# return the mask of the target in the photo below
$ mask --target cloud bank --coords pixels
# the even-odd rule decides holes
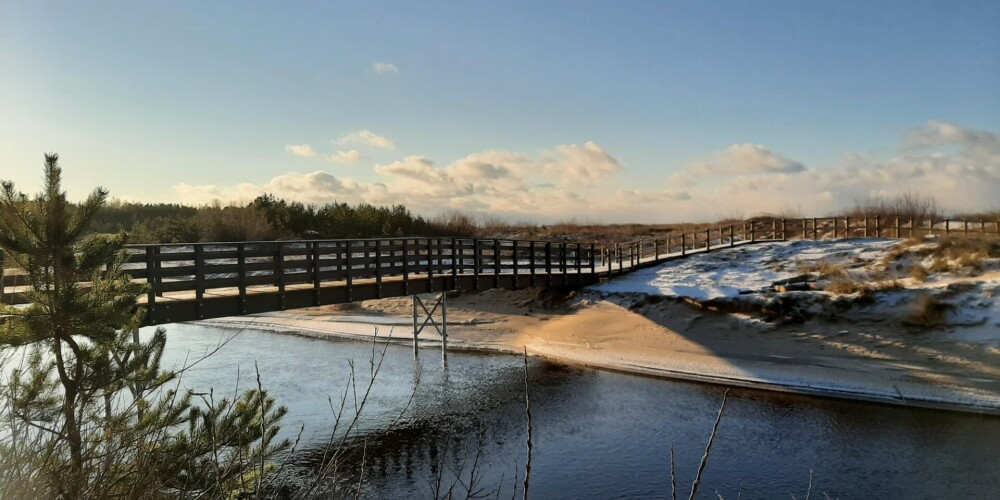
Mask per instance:
[[[715,219],[724,216],[776,213],[793,208],[805,215],[821,215],[839,210],[860,198],[911,191],[932,194],[948,210],[1000,209],[1000,136],[991,131],[977,130],[946,122],[930,121],[903,134],[896,154],[883,158],[847,153],[830,165],[808,165],[762,145],[737,143],[721,151],[705,154],[706,159],[665,172],[661,181],[636,190],[624,187],[628,180],[626,166],[597,143],[561,144],[534,155],[492,150],[477,152],[443,166],[425,156],[413,155],[373,167],[374,181],[360,182],[322,172],[284,174],[262,184],[239,184],[227,186],[179,184],[175,189],[184,203],[197,204],[219,200],[247,200],[265,192],[308,203],[339,201],[384,204],[402,203],[426,216],[452,209],[501,216],[516,220],[549,221],[569,219],[610,222],[661,222]],[[392,149],[392,142],[365,129],[343,137],[337,142]],[[337,152],[337,160],[349,164],[357,150]]]

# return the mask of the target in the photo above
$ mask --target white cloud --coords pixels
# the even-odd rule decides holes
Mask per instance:
[[[904,135],[902,142],[904,150],[917,150],[947,146],[959,146],[970,152],[974,151],[979,154],[996,155],[1000,150],[1000,135],[992,132],[966,128],[947,122],[932,120]]]
[[[774,152],[764,146],[756,144],[734,144],[725,150],[714,155],[712,159],[698,163],[688,170],[692,174],[698,177],[704,177],[734,175],[770,174],[777,173],[796,173],[805,170],[805,166],[800,162],[792,160],[780,153]]]
[[[803,213],[820,215],[837,211],[869,196],[890,196],[909,191],[932,195],[946,210],[967,211],[996,209],[1000,190],[1000,136],[993,132],[972,129],[945,122],[932,121],[903,134],[901,151],[889,158],[876,158],[850,153],[845,154],[836,164],[810,169],[796,167],[794,161],[757,164],[758,168],[718,170],[696,167],[669,178],[668,187],[684,186],[691,194],[695,205],[718,204],[729,209],[742,208],[749,215],[761,212],[778,212],[788,206],[801,206]],[[725,170],[726,175],[716,174]]]
[[[263,192],[314,204],[338,201],[390,204],[402,203],[420,214],[431,215],[451,209],[490,214],[516,220],[552,221],[570,219],[616,222],[702,221],[738,214],[776,213],[793,206],[806,216],[821,216],[851,205],[857,199],[872,195],[892,196],[905,190],[932,194],[945,209],[974,211],[1000,208],[1000,140],[996,133],[932,121],[902,135],[901,146],[895,156],[877,157],[848,153],[828,165],[808,166],[759,144],[737,144],[691,164],[669,178],[661,188],[625,186],[620,178],[626,167],[596,143],[557,145],[536,155],[490,150],[477,152],[444,165],[419,155],[373,166],[374,181],[359,182],[322,172],[280,175],[261,185],[204,186],[178,185],[176,189],[185,203],[204,203],[213,200],[248,200]],[[358,140],[368,135],[357,133]]]
[[[336,143],[340,145],[357,145],[368,146],[381,149],[392,150],[396,147],[393,141],[383,136],[378,135],[366,129],[358,131],[353,132],[338,139]]]
[[[619,172],[622,168],[619,162],[602,148],[593,142],[588,141],[582,147],[574,144],[556,146],[554,155],[548,158],[542,167],[547,174],[562,178],[565,184],[591,184],[605,179],[610,176]]]
[[[337,152],[326,157],[327,161],[332,164],[355,165],[361,162],[364,158],[360,151],[356,150],[338,150]]]
[[[381,62],[375,62],[372,67],[373,71],[378,74],[382,75],[387,74],[397,74],[400,72],[398,67],[393,64]]]
[[[316,153],[310,145],[306,144],[299,145],[286,145],[285,150],[297,156],[308,157],[312,157],[316,155]]]
[[[174,188],[183,203],[197,205],[209,203],[215,200],[244,202],[249,201],[264,193],[271,193],[281,197],[305,203],[327,203],[335,200],[353,202],[359,202],[371,187],[362,186],[349,178],[340,179],[321,170],[305,174],[284,174],[273,178],[263,185],[244,183],[229,186],[177,184]]]

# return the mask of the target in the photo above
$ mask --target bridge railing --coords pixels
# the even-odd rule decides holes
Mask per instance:
[[[720,248],[761,241],[780,241],[792,239],[885,238],[899,239],[924,237],[929,235],[956,236],[971,238],[1000,238],[1000,221],[937,219],[926,219],[898,216],[877,216],[868,217],[783,218],[765,217],[657,237],[630,241],[601,249],[602,270],[609,274],[622,273],[656,262],[697,252],[706,252]]]
[[[389,238],[379,239],[132,245],[128,247],[126,270],[134,279],[149,282],[147,304],[154,304],[157,298],[172,292],[194,292],[196,300],[201,300],[206,292],[235,287],[242,298],[253,286],[276,287],[279,293],[284,293],[286,287],[308,284],[319,290],[324,284],[341,282],[349,287],[356,281],[371,280],[378,284],[385,280],[404,280],[450,276],[568,274],[595,273],[595,245],[587,244],[490,239],[438,238]]]

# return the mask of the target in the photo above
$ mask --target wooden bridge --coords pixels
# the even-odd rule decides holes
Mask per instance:
[[[285,310],[382,298],[454,291],[479,291],[493,288],[578,287],[597,283],[601,279],[686,256],[749,243],[793,239],[827,239],[861,237],[901,238],[933,233],[986,237],[1000,237],[1000,223],[976,221],[916,221],[899,218],[837,218],[801,219],[764,218],[628,242],[600,248],[591,243],[527,241],[506,239],[433,238],[406,238],[130,245],[126,270],[134,280],[148,283],[148,293],[140,301],[147,307],[146,325],[151,325]],[[24,303],[25,275],[12,272],[3,275],[0,302],[8,304]]]

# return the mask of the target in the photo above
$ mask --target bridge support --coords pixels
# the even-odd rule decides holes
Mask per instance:
[[[418,356],[418,336],[429,324],[441,335],[441,343],[442,363],[447,364],[447,290],[431,297],[427,300],[423,299],[418,295],[413,295],[413,343],[414,357]]]

